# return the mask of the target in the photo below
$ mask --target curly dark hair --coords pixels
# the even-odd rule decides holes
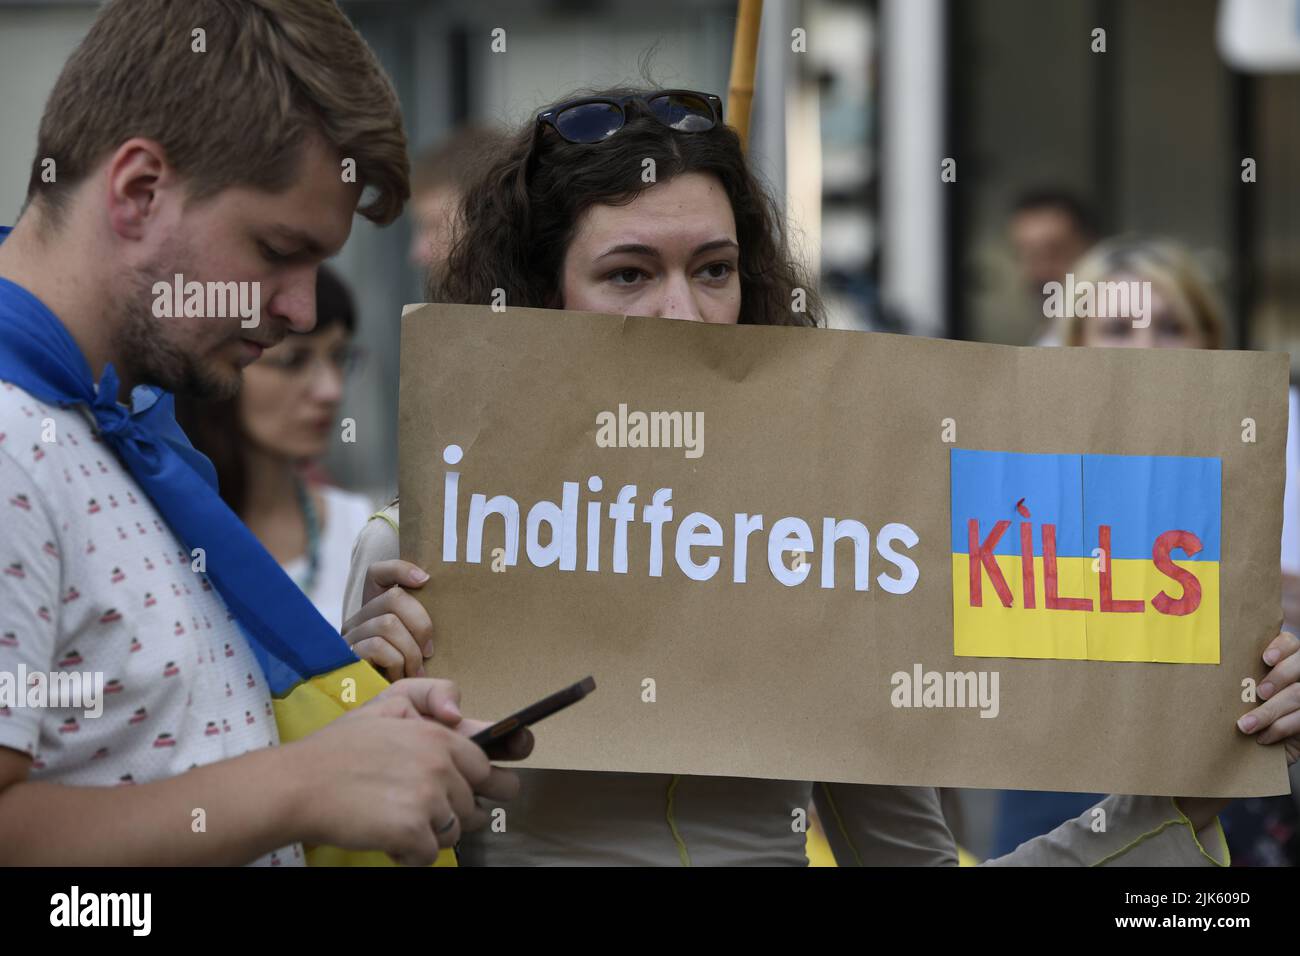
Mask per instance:
[[[705,132],[679,133],[665,126],[631,103],[624,128],[595,144],[570,144],[548,127],[537,138],[533,121],[509,137],[461,200],[452,249],[445,267],[430,277],[429,301],[489,305],[496,289],[503,289],[507,305],[562,309],[561,271],[564,257],[581,214],[593,204],[628,204],[650,185],[642,180],[643,160],[653,158],[658,182],[691,172],[714,175],[725,188],[736,221],[741,294],[740,323],[750,324],[812,326],[821,324],[821,303],[814,287],[791,256],[784,219],[776,204],[748,167],[736,132],[721,124]],[[654,90],[617,89],[577,93],[573,96],[653,95]],[[803,312],[793,309],[796,290],[802,290]]]

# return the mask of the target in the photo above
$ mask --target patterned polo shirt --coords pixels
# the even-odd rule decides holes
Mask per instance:
[[[46,406],[12,383],[0,382],[0,659],[0,679],[23,676],[28,690],[43,679],[50,689],[74,672],[103,681],[102,712],[98,715],[68,698],[44,701],[29,693],[8,706],[0,700],[0,745],[33,755],[30,779],[77,786],[130,786],[158,780],[279,742],[271,701],[258,663],[221,598],[111,449],[98,436],[88,409]],[[257,864],[296,865],[303,863],[302,848],[295,844],[262,857]],[[149,390],[136,389],[136,403],[154,400]]]

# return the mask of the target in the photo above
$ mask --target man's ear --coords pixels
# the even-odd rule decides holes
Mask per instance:
[[[119,238],[137,240],[143,237],[149,226],[158,218],[161,196],[178,185],[178,179],[162,146],[154,140],[136,137],[122,143],[107,160],[103,174],[107,189],[106,199],[109,224]]]

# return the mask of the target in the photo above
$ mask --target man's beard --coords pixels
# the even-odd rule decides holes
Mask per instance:
[[[112,338],[113,353],[118,359],[124,378],[136,384],[156,385],[174,394],[204,400],[223,400],[235,396],[241,384],[239,376],[222,377],[207,369],[173,340],[175,328],[168,328],[168,323],[181,323],[183,318],[156,318],[152,311],[154,282],[170,281],[175,274],[189,275],[194,274],[180,266],[181,261],[191,261],[188,256],[173,257],[171,265],[151,264],[133,273],[127,282],[124,296],[110,303],[108,310],[114,332]]]

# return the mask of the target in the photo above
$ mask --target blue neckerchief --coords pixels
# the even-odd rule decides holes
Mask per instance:
[[[119,382],[112,364],[107,365],[97,386],[82,352],[58,317],[26,289],[0,277],[0,379],[22,388],[41,401],[62,406],[83,405],[91,411],[103,440],[113,449],[187,550],[204,549],[207,575],[235,617],[260,664],[272,693],[280,696],[300,681],[357,662],[353,651],[218,494],[216,472],[209,460],[192,446],[175,420],[173,396],[159,388],[139,385],[132,392],[132,410],[118,403]],[[6,239],[11,229],[0,227],[0,244]]]

